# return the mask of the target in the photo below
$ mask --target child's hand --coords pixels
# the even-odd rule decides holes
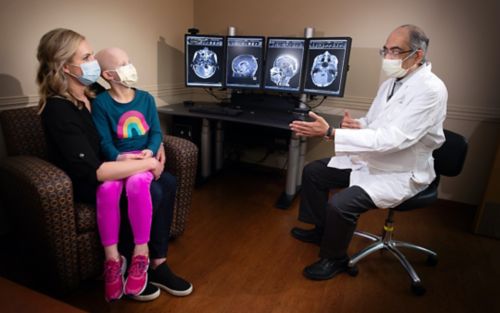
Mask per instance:
[[[141,154],[142,156],[142,158],[149,158],[153,157],[153,151],[149,149],[144,149]]]
[[[116,160],[118,161],[133,160],[143,159],[143,158],[142,154],[132,153],[121,153],[123,154],[119,154]]]

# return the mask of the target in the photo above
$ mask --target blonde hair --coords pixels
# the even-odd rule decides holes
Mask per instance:
[[[63,70],[63,66],[69,62],[75,54],[80,44],[86,38],[78,33],[68,29],[59,28],[50,31],[41,37],[37,51],[37,57],[39,64],[36,79],[39,89],[39,112],[43,111],[48,98],[53,97],[61,97],[67,99],[80,108],[84,105],[72,95],[68,89],[68,79]],[[93,97],[93,93],[86,89],[84,94],[89,97]]]

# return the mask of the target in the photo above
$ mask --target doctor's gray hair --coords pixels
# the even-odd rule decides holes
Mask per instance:
[[[409,43],[410,49],[414,51],[417,50],[421,49],[423,52],[423,57],[422,62],[424,65],[427,61],[427,51],[429,43],[429,39],[421,28],[417,26],[411,24],[407,24],[400,27],[402,28],[406,28],[409,32]]]

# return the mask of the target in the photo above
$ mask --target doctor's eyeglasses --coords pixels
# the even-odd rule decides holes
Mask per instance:
[[[389,49],[384,47],[385,48],[380,49],[379,52],[380,56],[384,57],[387,55],[393,56],[397,56],[405,54],[411,52],[415,51],[413,50],[403,50],[399,48],[393,48]]]

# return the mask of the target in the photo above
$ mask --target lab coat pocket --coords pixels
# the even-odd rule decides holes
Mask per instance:
[[[419,153],[417,161],[417,169],[413,170],[411,178],[412,182],[421,185],[427,185],[431,183],[434,179],[436,175],[433,168],[434,164],[433,163],[433,158],[426,153]]]

